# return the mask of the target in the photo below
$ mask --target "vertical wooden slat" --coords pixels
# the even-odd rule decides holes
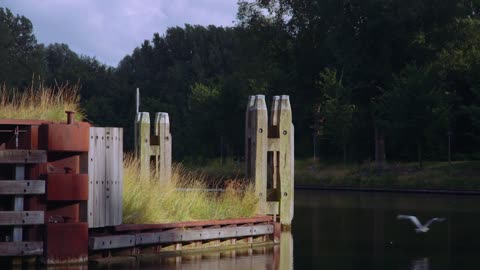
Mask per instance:
[[[118,129],[117,150],[118,163],[117,176],[118,174],[116,186],[117,184],[116,192],[117,196],[116,199],[117,201],[115,225],[118,225],[122,224],[123,210],[123,129],[120,128]]]
[[[88,170],[89,188],[88,211],[88,222],[89,228],[93,228],[95,223],[94,212],[95,199],[94,197],[96,185],[94,184],[96,172],[95,166],[96,162],[95,152],[96,146],[96,138],[95,140],[96,132],[96,128],[92,127],[90,129],[90,139],[88,157]]]
[[[88,204],[89,218],[89,227],[93,228],[118,225],[122,223],[122,202],[123,180],[123,130],[120,128],[97,128],[90,129],[90,138],[91,140],[89,152],[89,200]]]
[[[279,134],[280,138],[280,167],[279,171],[280,177],[280,224],[290,226],[293,218],[293,157],[292,135],[293,131],[292,126],[292,115],[289,96],[283,95],[280,102]]]
[[[279,134],[279,126],[280,100],[280,96],[274,96],[272,104],[269,131],[269,137],[273,137],[278,138]],[[275,191],[279,185],[279,170],[278,161],[279,163],[278,156],[278,151],[273,151],[272,156],[271,164],[272,178],[272,187]]]
[[[111,200],[109,212],[110,216],[110,222],[107,224],[111,226],[115,225],[117,208],[118,207],[117,202],[118,193],[117,189],[117,185],[116,183],[118,179],[118,154],[117,150],[118,146],[117,140],[118,136],[118,128],[111,128],[111,134],[110,161],[107,156],[107,162],[110,162],[110,166],[109,170],[111,175],[110,177],[111,193],[110,191]]]
[[[168,182],[170,182],[172,178],[172,147],[173,139],[170,132],[170,124],[168,112],[164,114],[165,120],[165,132],[164,136],[165,144],[165,177]]]
[[[101,150],[101,134],[102,136],[101,128],[95,128],[94,145],[94,160],[95,164],[94,169],[95,169],[94,174],[94,183],[93,181],[94,188],[93,201],[94,199],[93,209],[94,223],[94,227],[101,227],[101,212],[103,211],[101,208],[101,198],[100,193],[101,195],[103,190],[101,187],[101,183],[102,177],[101,173],[103,165],[101,164],[104,162],[100,154]]]
[[[105,128],[98,128],[98,138],[99,136],[98,152],[97,150],[98,156],[99,164],[97,164],[97,174],[99,182],[99,191],[98,195],[99,199],[99,226],[102,227],[106,225],[106,206],[107,204],[105,195],[106,189],[106,151],[105,153],[106,145],[106,133]]]
[[[24,209],[24,196],[23,196],[18,195],[14,196],[14,211],[23,211]],[[24,180],[25,178],[25,165],[17,164],[15,167],[15,180]],[[15,226],[13,229],[13,241],[16,242],[21,242],[23,239],[23,228],[20,226]]]
[[[252,135],[251,133],[252,125],[251,112],[253,109],[254,104],[255,100],[255,96],[251,95],[253,96],[249,96],[248,101],[246,108],[245,115],[245,174],[247,178],[253,177],[252,176],[252,171],[251,164],[252,160],[251,145],[251,139]]]
[[[140,179],[146,179],[150,171],[150,128],[150,117],[148,112],[139,112],[137,115],[137,129],[138,135],[137,144],[138,142],[137,149],[137,153],[136,155],[140,162]]]
[[[112,185],[111,183],[114,178],[114,155],[112,151],[113,146],[112,139],[112,133],[113,128],[104,128],[105,132],[105,168],[104,197],[105,205],[104,212],[105,210],[104,222],[103,226],[107,226],[112,223],[111,218],[111,212],[113,203],[112,202],[112,191],[111,193]]]
[[[266,209],[267,187],[267,147],[268,139],[267,135],[268,129],[268,120],[266,104],[264,95],[257,95],[255,101],[254,109],[255,113],[254,124],[254,131],[251,133],[255,132],[253,145],[255,150],[255,165],[254,169],[255,185],[255,190],[259,200],[259,214],[264,214]]]

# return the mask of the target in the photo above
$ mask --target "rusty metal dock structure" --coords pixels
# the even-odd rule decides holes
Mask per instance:
[[[93,127],[88,123],[74,121],[73,112],[67,112],[67,120],[62,123],[38,120],[24,120],[0,119],[0,264],[40,263],[49,265],[86,263],[90,260],[100,260],[117,256],[136,256],[147,253],[175,253],[224,247],[233,248],[272,245],[279,243],[282,229],[289,229],[293,216],[293,126],[291,122],[291,111],[288,96],[274,96],[271,118],[269,123],[263,95],[251,96],[246,113],[246,174],[255,184],[260,206],[257,217],[158,224],[122,224],[123,163],[123,128]],[[148,169],[152,156],[161,179],[160,184],[171,177],[171,137],[168,113],[156,113],[154,134],[150,134],[149,113],[138,112],[136,119],[136,151],[139,158],[145,160],[144,170]]]

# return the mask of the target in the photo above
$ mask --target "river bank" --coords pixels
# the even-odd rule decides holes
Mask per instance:
[[[432,190],[455,191],[480,191],[480,161],[455,161],[450,164],[443,161],[429,161],[424,163],[421,169],[416,162],[406,162],[388,163],[381,167],[377,167],[374,163],[350,164],[327,163],[307,159],[295,161],[295,185],[298,187],[372,189]],[[217,183],[230,179],[244,178],[244,163],[232,160],[221,161],[217,159],[198,163],[186,163],[186,166],[203,174]]]

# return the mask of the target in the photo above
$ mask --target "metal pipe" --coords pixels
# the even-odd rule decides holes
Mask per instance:
[[[73,111],[65,111],[65,112],[67,115],[67,124],[73,124],[74,122],[74,118],[75,112]]]

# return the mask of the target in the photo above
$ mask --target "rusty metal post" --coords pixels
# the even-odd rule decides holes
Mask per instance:
[[[73,124],[75,120],[74,118],[75,112],[73,111],[65,111],[65,112],[67,115],[67,124],[71,125],[72,124]]]

